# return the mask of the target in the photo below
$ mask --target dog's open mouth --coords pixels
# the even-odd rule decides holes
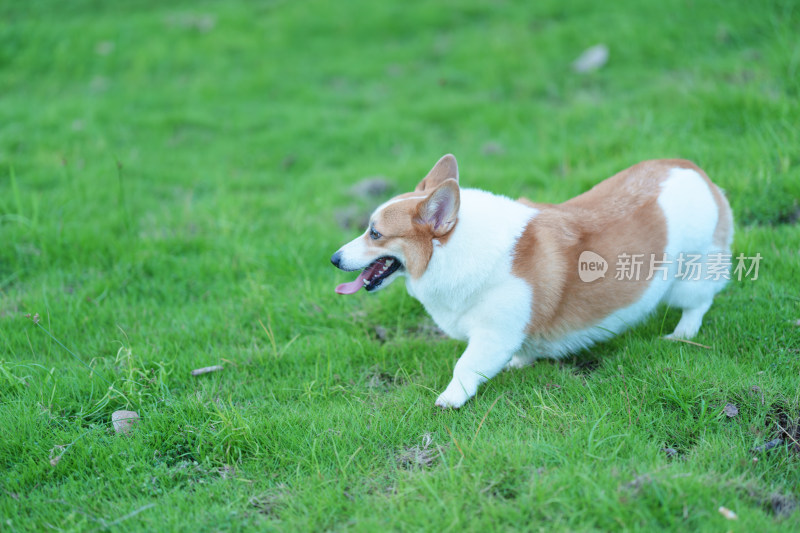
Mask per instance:
[[[402,266],[398,259],[390,256],[383,256],[368,265],[359,275],[356,280],[338,285],[335,290],[339,294],[354,294],[363,287],[368,291],[374,290],[381,285],[382,282]]]

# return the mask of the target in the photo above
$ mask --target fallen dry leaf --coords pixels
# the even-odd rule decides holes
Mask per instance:
[[[718,510],[726,519],[731,520],[737,520],[738,518],[737,514],[731,510],[723,506],[719,506]]]
[[[598,69],[602,67],[607,63],[609,56],[609,48],[604,44],[599,44],[586,49],[572,64],[572,69],[579,73],[587,73]]]
[[[55,445],[49,452],[50,461],[51,466],[56,466],[61,459],[64,451],[67,447],[64,445]]]
[[[248,501],[250,505],[256,508],[257,512],[269,516],[277,516],[278,512],[289,497],[288,487],[281,482],[277,487],[259,495],[251,497]]]
[[[633,490],[637,491],[645,485],[652,484],[653,480],[650,474],[647,473],[637,476],[632,480],[623,486],[624,488]]]
[[[678,456],[678,451],[675,449],[670,447],[666,447],[661,449],[661,451],[665,453],[665,455],[669,458],[673,458]]]
[[[112,413],[112,421],[114,429],[117,434],[129,435],[132,430],[138,423],[140,419],[138,413],[134,411],[121,410]]]
[[[235,467],[227,464],[218,468],[217,471],[222,479],[226,479],[233,478],[236,473]]]
[[[363,208],[359,208],[355,206],[349,206],[338,209],[334,212],[334,217],[341,228],[346,230],[356,228],[362,228],[367,226],[369,222],[369,218],[372,211],[371,209]]]
[[[396,458],[397,464],[402,467],[408,469],[431,467],[440,452],[438,444],[433,446],[431,433],[427,433],[422,436],[422,445],[417,445],[405,448]]]
[[[392,186],[391,182],[386,178],[377,176],[363,179],[355,184],[350,188],[350,193],[355,196],[368,199],[381,197],[387,194],[391,190]]]
[[[753,452],[763,452],[768,451],[774,448],[783,444],[783,438],[777,438],[756,447],[751,450]]]
[[[164,19],[165,24],[170,27],[193,30],[203,33],[209,32],[215,27],[217,19],[216,15],[212,14],[187,14],[182,14],[170,15]]]
[[[116,44],[112,41],[101,41],[96,44],[95,48],[95,52],[99,55],[106,56],[113,52]]]
[[[731,403],[727,403],[724,408],[723,410],[726,415],[730,418],[732,418],[738,415],[739,411],[737,406],[736,405]]]
[[[481,149],[481,153],[486,156],[497,155],[505,155],[505,149],[499,142],[489,141],[484,144]]]
[[[385,327],[379,325],[375,325],[377,326],[374,326],[374,332],[376,337],[379,341],[384,342],[387,340],[387,331]]]

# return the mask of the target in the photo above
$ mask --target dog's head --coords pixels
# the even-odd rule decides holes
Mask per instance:
[[[335,291],[340,294],[353,294],[363,287],[368,291],[374,291],[386,286],[401,274],[417,278],[425,272],[436,241],[444,244],[457,224],[460,201],[457,164],[455,157],[448,154],[441,158],[413,192],[400,195],[384,203],[374,211],[364,234],[343,246],[332,256],[331,261],[335,266],[345,271],[362,271],[355,280],[338,286]]]

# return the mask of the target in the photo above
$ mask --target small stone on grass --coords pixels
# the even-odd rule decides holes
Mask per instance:
[[[223,370],[224,367],[221,365],[215,365],[211,366],[195,369],[191,371],[191,376],[196,376],[204,374],[218,371]]]
[[[129,435],[134,427],[138,424],[140,418],[137,412],[125,410],[123,410],[112,412],[112,421],[116,434]]]

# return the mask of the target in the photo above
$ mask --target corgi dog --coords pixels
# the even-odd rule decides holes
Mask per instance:
[[[456,157],[445,154],[415,189],[381,204],[371,216],[367,231],[332,254],[331,262],[343,271],[361,271],[354,281],[337,286],[337,294],[381,290],[399,277],[405,277],[408,294],[420,301],[439,327],[452,338],[467,341],[466,349],[456,363],[452,380],[434,403],[443,408],[459,408],[478,392],[478,386],[505,368],[522,368],[538,358],[559,358],[612,337],[646,318],[662,302],[683,312],[671,338],[690,339],[698,332],[704,315],[729,278],[733,222],[732,211],[723,193],[697,165],[685,160],[654,160],[641,162],[605,180],[588,191],[561,204],[539,204],[523,198],[517,200],[476,189],[460,188]]]

